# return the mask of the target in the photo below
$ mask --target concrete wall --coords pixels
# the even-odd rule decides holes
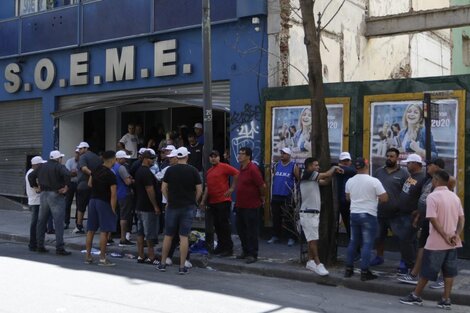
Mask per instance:
[[[465,65],[463,61],[463,53],[470,53],[469,49],[464,50],[463,45],[463,36],[470,38],[470,27],[462,27],[460,28],[452,29],[452,41],[454,49],[452,49],[452,74],[456,75],[461,74],[470,74],[470,65]],[[463,5],[470,5],[470,0],[450,0],[452,6]]]
[[[368,39],[364,36],[366,16],[381,16],[421,10],[434,9],[449,6],[449,0],[396,0],[392,1],[372,0],[348,0],[343,6],[339,12],[322,33],[321,49],[324,78],[325,82],[359,81],[444,75],[451,75],[452,54],[452,44],[450,30],[442,30],[417,34],[403,35]],[[278,33],[287,31],[289,38],[289,65],[288,79],[289,85],[305,84],[307,72],[307,57],[304,42],[304,34],[301,22],[298,0],[291,0],[291,10],[289,27],[283,29],[279,15],[279,4],[281,0],[268,0],[268,32],[270,57],[269,69],[278,69],[279,59],[273,56],[280,53],[278,37]],[[322,25],[326,24],[337,11],[343,0],[333,0],[322,17]],[[330,0],[316,0],[314,9],[315,17],[324,10]],[[280,77],[272,72],[268,86],[279,86]]]

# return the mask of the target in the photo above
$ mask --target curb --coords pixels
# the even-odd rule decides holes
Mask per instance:
[[[413,290],[413,286],[399,283],[393,284],[380,278],[376,280],[364,282],[360,281],[357,273],[351,278],[342,278],[342,268],[338,267],[330,267],[330,276],[318,276],[307,271],[299,265],[291,263],[266,263],[261,259],[257,262],[249,265],[237,260],[233,257],[229,258],[210,257],[195,255],[191,259],[191,263],[195,266],[201,268],[211,267],[215,270],[225,272],[250,274],[268,277],[287,279],[297,281],[315,283],[321,285],[335,287],[342,287],[354,290],[383,294],[400,297],[404,296]],[[452,304],[470,306],[470,297],[466,294],[460,293],[453,289],[452,300]],[[9,241],[25,243],[29,243],[29,237],[5,233],[0,232],[0,239]],[[428,301],[437,301],[441,296],[441,291],[427,288],[423,291],[422,298]],[[84,249],[84,244],[66,243],[65,246],[70,249],[76,251],[80,251]],[[180,258],[175,257],[175,261]]]

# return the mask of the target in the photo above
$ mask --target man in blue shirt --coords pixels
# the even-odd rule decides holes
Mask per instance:
[[[283,230],[289,232],[289,236],[288,245],[291,246],[295,243],[294,238],[295,228],[293,224],[293,201],[292,197],[294,189],[295,179],[299,180],[299,169],[295,162],[291,160],[291,151],[288,147],[281,149],[281,157],[279,162],[275,163],[272,169],[272,174],[273,180],[272,185],[271,204],[271,208],[273,223],[273,237],[267,242],[270,244],[278,242],[282,236]]]

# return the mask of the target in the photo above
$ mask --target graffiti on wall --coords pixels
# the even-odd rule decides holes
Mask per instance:
[[[231,116],[231,127],[232,139],[231,141],[232,153],[236,156],[240,148],[245,147],[251,148],[253,152],[253,160],[260,162],[261,158],[261,137],[260,139],[261,118],[262,114],[260,106],[252,105],[246,103],[242,112],[233,112]]]

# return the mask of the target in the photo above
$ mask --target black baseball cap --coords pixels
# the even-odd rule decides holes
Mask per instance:
[[[145,151],[141,154],[141,155],[143,159],[147,158],[148,159],[155,159],[156,157],[156,155],[151,152],[152,151],[147,150]]]
[[[216,150],[212,150],[209,155],[210,156],[220,156],[220,153]]]
[[[437,166],[442,169],[446,168],[445,167],[445,163],[443,159],[439,158],[435,158],[431,160],[428,164],[429,165],[433,164]]]
[[[367,166],[368,164],[368,160],[361,157],[357,158],[354,162],[354,167],[357,169],[361,169]]]

